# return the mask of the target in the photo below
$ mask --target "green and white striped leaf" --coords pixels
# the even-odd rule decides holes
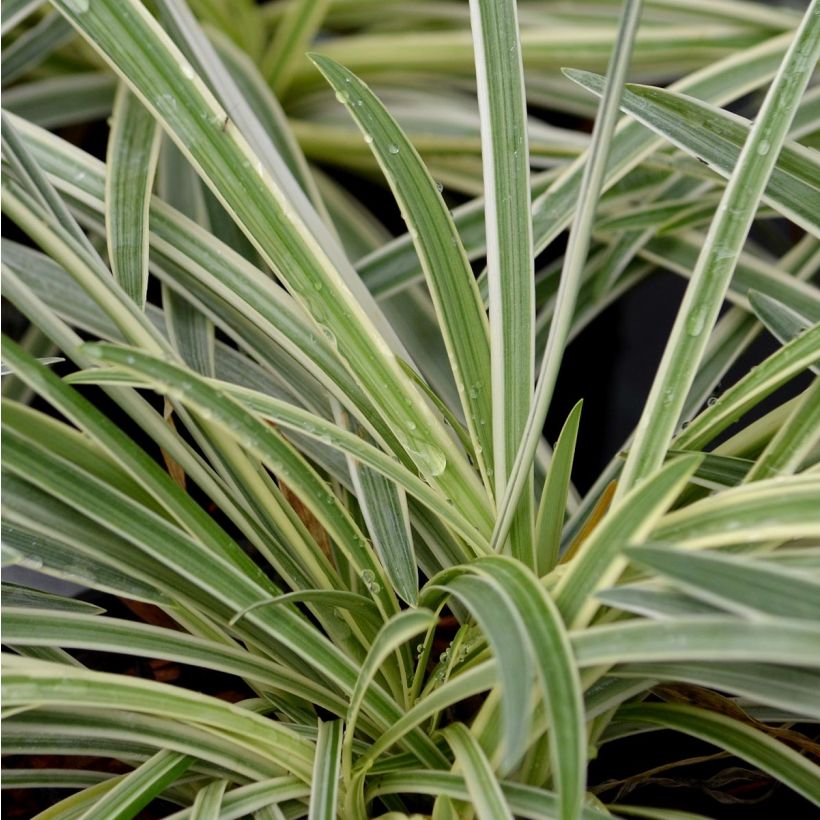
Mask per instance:
[[[326,329],[340,355],[370,393],[387,398],[378,408],[422,473],[486,520],[480,489],[472,471],[428,408],[423,403],[343,278],[313,239],[303,221],[284,202],[282,191],[264,171],[261,175],[257,169],[258,160],[235,128],[223,129],[226,112],[202,85],[185,77],[186,62],[141,5],[104,0],[80,14],[65,0],[55,0],[56,5],[105,57],[111,61],[133,89],[159,119],[226,204],[273,269],[278,272],[320,329]]]
[[[193,761],[190,757],[174,752],[162,750],[133,771],[123,777],[86,811],[81,815],[84,820],[107,820],[111,818],[130,818],[135,816],[168,786],[184,773]]]
[[[503,498],[515,456],[519,448],[533,397],[534,359],[534,304],[532,226],[529,216],[530,202],[526,103],[516,3],[509,1],[472,0],[470,4],[478,93],[484,174],[490,333],[490,359],[495,497]],[[534,567],[532,540],[533,512],[531,481],[525,481],[526,490],[510,529],[512,554]]]
[[[492,414],[490,404],[490,359],[488,326],[474,277],[455,226],[440,192],[415,150],[399,126],[365,84],[341,66],[317,56],[314,60],[354,118],[379,163],[406,221],[423,269],[444,338],[474,450],[485,478],[492,467]]]
[[[740,722],[716,713],[681,704],[647,704],[626,705],[620,709],[618,715],[619,719],[643,722],[678,730],[715,744],[752,763],[801,794],[816,805],[820,805],[820,768],[793,749],[763,733]]]
[[[499,784],[487,758],[474,736],[463,724],[453,723],[444,730],[443,734],[454,751],[457,763],[463,775],[472,806],[479,820],[512,820],[512,814]]]
[[[308,820],[333,820],[337,817],[339,782],[341,763],[341,753],[343,733],[343,724],[341,720],[320,721],[316,749],[316,754],[311,781],[311,793]]]
[[[751,123],[743,118],[688,96],[662,89],[630,85],[625,91],[622,102],[623,111],[705,164],[725,178],[730,177],[751,129]],[[797,143],[785,141],[761,199],[807,231],[820,236],[820,222],[817,215],[820,208],[820,194],[817,187],[820,182],[820,165],[813,153]],[[567,77],[599,95],[606,79],[586,72],[566,71]],[[690,127],[692,122],[698,122],[698,128]]]
[[[563,526],[579,424],[583,402],[579,401],[569,414],[563,426],[554,450],[544,485],[536,519],[535,540],[538,559],[537,572],[541,577],[553,569],[558,560],[561,535]]]
[[[199,790],[191,810],[191,814],[192,820],[219,820],[221,813],[223,798],[228,784],[228,780],[217,780]]]
[[[108,145],[106,187],[106,228],[110,260],[115,279],[142,310],[145,304],[148,280],[148,209],[159,152],[160,132],[153,118],[124,85],[120,85],[115,99]]]
[[[657,521],[681,491],[698,464],[698,457],[688,456],[673,460],[652,477],[646,479],[613,508],[582,545],[577,555],[571,559],[555,590],[555,599],[566,623],[576,626],[588,623],[598,607],[591,597],[597,590],[615,581],[625,566],[625,560],[618,555],[620,548],[631,542],[638,542],[647,536]]]
[[[756,291],[750,291],[748,295],[749,301],[756,315],[766,327],[783,345],[792,341],[809,327],[813,323],[800,313],[767,294]],[[812,368],[816,374],[820,375],[816,366]]]
[[[756,210],[783,144],[793,116],[820,53],[820,4],[812,0],[744,145],[710,228],[679,311],[640,421],[619,482],[619,496],[630,489],[636,481],[652,473],[662,462],[707,343],[740,252],[744,244]]]
[[[669,548],[653,547],[642,547],[626,550],[631,559],[660,572],[689,594],[710,604],[743,615],[766,614],[793,618],[820,619],[820,583],[788,569],[743,558],[704,552],[685,552]]]

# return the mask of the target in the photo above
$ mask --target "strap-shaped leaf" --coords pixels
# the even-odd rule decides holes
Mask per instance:
[[[186,690],[150,681],[27,659],[19,659],[9,656],[6,660],[6,672],[3,683],[5,702],[9,705],[35,703],[44,705],[83,706],[124,709],[188,721],[232,732],[249,746],[263,752],[286,770],[307,780],[310,776],[313,758],[313,746],[284,724],[270,720],[233,704]]]
[[[428,629],[435,621],[435,616],[429,609],[410,609],[396,614],[384,624],[370,646],[367,656],[362,665],[347,708],[345,734],[342,752],[342,765],[344,777],[350,791],[346,799],[353,806],[360,796],[355,793],[355,781],[351,783],[353,771],[353,759],[352,750],[355,732],[365,695],[381,666],[389,656],[409,640],[421,632]]]
[[[791,748],[758,730],[715,712],[681,704],[663,703],[646,703],[623,706],[618,713],[619,719],[658,725],[687,733],[718,746],[757,766],[801,794],[816,805],[820,805],[820,768]]]
[[[550,463],[549,471],[544,485],[536,519],[535,540],[538,560],[537,573],[542,576],[550,572],[558,561],[560,542],[566,507],[566,503],[583,401],[579,401],[569,414],[559,435]]]
[[[474,566],[478,572],[504,582],[527,627],[527,637],[540,681],[549,722],[549,737],[550,759],[554,785],[559,797],[559,817],[566,820],[578,817],[584,800],[587,752],[584,740],[584,709],[581,685],[567,634],[557,607],[532,572],[510,559],[494,556],[477,560]]]
[[[630,558],[667,576],[693,596],[715,606],[745,615],[762,613],[793,618],[820,619],[820,583],[793,571],[750,559],[704,552],[685,552],[670,548],[642,547],[626,550]]]
[[[228,784],[227,780],[222,779],[214,781],[203,788],[197,793],[193,806],[191,808],[191,816],[192,820],[219,820],[221,811],[223,798]]]
[[[193,762],[192,758],[182,754],[163,750],[122,778],[109,790],[86,812],[82,816],[84,820],[108,820],[108,818],[129,818],[135,816],[169,785],[173,783]]]
[[[610,673],[622,677],[687,682],[740,695],[759,703],[782,708],[796,715],[804,716],[818,720],[820,716],[820,674],[817,670],[758,663],[673,663],[640,663],[618,665]]]
[[[528,149],[523,71],[516,5],[512,0],[474,0],[470,3],[480,115],[485,194],[485,214],[489,292],[490,346],[494,480],[496,498],[502,498],[521,440],[533,396],[534,360],[534,301],[532,227],[530,209]],[[532,525],[533,509],[530,481],[525,482],[527,489],[511,526],[511,553],[533,567]]]
[[[706,163],[724,178],[730,178],[752,125],[744,118],[680,93],[646,86],[630,85],[625,91],[622,102],[624,111],[692,156]],[[766,187],[762,200],[808,231],[820,236],[820,191],[820,164],[810,151],[796,143],[786,141],[781,151]],[[606,78],[585,72],[571,70],[564,72],[574,81],[597,94],[602,92]],[[688,124],[694,121],[698,123],[697,129]]]
[[[171,660],[242,677],[301,696],[308,697],[316,703],[340,716],[345,715],[346,703],[327,689],[312,682],[308,677],[279,664],[229,646],[164,628],[109,618],[102,618],[75,612],[70,618],[64,611],[58,615],[51,612],[22,610],[11,600],[4,603],[3,614],[7,621],[9,641],[37,646],[58,646],[71,649],[84,649],[123,654],[134,654]]]
[[[707,68],[693,73],[671,86],[675,90],[699,97],[716,105],[724,105],[764,83],[773,76],[788,44],[787,35],[782,35],[718,61]],[[586,158],[584,154],[555,180],[547,173],[533,177],[533,231],[536,252],[542,251],[570,224],[578,198],[578,193]],[[359,262],[357,268],[373,293],[383,297],[422,277],[409,234],[405,234]],[[603,189],[608,189],[664,143],[636,122],[622,122],[614,138]],[[478,199],[454,209],[454,218],[470,259],[478,258],[486,247],[483,221],[483,201]]]
[[[624,559],[618,556],[619,549],[631,541],[637,541],[648,534],[656,522],[682,489],[697,466],[698,456],[685,456],[671,462],[653,476],[645,480],[607,514],[580,548],[578,554],[570,558],[566,570],[555,590],[555,599],[566,623],[574,625],[587,624],[599,605],[590,597],[596,590],[616,580],[625,565]]]
[[[262,70],[265,77],[277,95],[281,96],[286,91],[296,64],[303,59],[304,54],[320,26],[328,5],[328,0],[307,0],[289,7],[278,24],[274,35],[262,60]]]
[[[204,176],[311,316],[316,325],[331,337],[339,354],[371,394],[388,398],[378,406],[421,472],[482,518],[486,517],[483,495],[472,470],[407,378],[345,280],[313,238],[303,220],[285,202],[283,192],[261,165],[260,175],[256,158],[219,104],[201,83],[187,79],[185,60],[141,4],[134,2],[96,2],[81,14],[66,0],[56,0],[56,5],[88,39],[113,64],[198,167]]]
[[[479,820],[512,820],[512,814],[496,777],[484,752],[471,732],[462,723],[454,723],[443,730],[443,734],[452,748],[464,778],[473,808]]]
[[[753,465],[746,477],[747,481],[790,475],[798,471],[805,459],[811,459],[820,438],[820,377],[815,377],[812,383],[800,397],[801,398],[786,422],[775,435]]]
[[[34,69],[74,36],[73,30],[59,14],[52,13],[45,16],[35,25],[22,34],[3,51],[2,60],[3,87],[19,77]],[[3,15],[3,26],[5,31],[6,22],[4,10]]]
[[[463,776],[449,772],[434,772],[417,769],[410,769],[405,771],[384,773],[374,784],[368,794],[370,798],[384,795],[413,793],[433,796],[446,795],[452,799],[469,802],[472,798],[471,794]],[[554,820],[557,812],[557,799],[553,792],[503,780],[500,785],[510,811],[514,814],[538,820]],[[584,820],[603,820],[610,815],[591,808],[584,807],[580,816]]]
[[[765,99],[755,123],[747,138],[708,233],[679,311],[640,421],[619,484],[619,496],[627,491],[640,479],[654,472],[662,462],[706,347],[730,280],[764,190],[786,137],[793,116],[820,53],[820,4],[813,0],[808,9]]]
[[[804,315],[768,294],[760,291],[752,290],[748,294],[749,301],[756,315],[771,333],[783,344],[790,342],[811,325],[811,321]],[[819,375],[818,368],[814,366],[813,370]]]
[[[90,614],[98,614],[104,612],[103,608],[77,598],[68,597],[46,592],[9,582],[3,582],[0,586],[2,593],[2,602],[4,607],[15,607],[27,609],[58,611],[63,612],[78,612]]]
[[[681,430],[674,442],[675,449],[698,449],[706,445],[738,418],[791,378],[820,361],[820,322],[778,350],[752,370],[702,411],[686,428]]]
[[[501,685],[502,744],[499,768],[503,771],[512,771],[520,761],[528,743],[529,726],[526,712],[520,708],[520,704],[529,701],[535,679],[534,659],[523,616],[505,585],[488,574],[477,575],[463,570],[445,571],[442,576],[433,579],[422,591],[420,605],[434,607],[448,594],[453,594],[470,610],[490,645],[502,672]]]
[[[380,473],[348,457],[348,466],[357,498],[376,552],[397,596],[407,603],[414,605],[418,596],[418,573],[412,536],[410,518],[406,495],[403,489],[392,482]],[[376,583],[374,579],[367,579],[366,586]]]
[[[223,394],[219,393],[203,379],[180,367],[146,355],[134,349],[117,348],[111,345],[87,345],[86,352],[93,357],[144,374],[167,395],[196,410],[221,428],[247,451],[262,459],[297,492],[317,519],[337,541],[358,573],[371,579],[369,592],[388,613],[395,608],[392,590],[384,577],[384,570],[374,557],[355,524],[335,495],[330,492],[321,478],[289,443],[276,431]]]
[[[684,544],[689,548],[711,548],[739,543],[759,543],[771,539],[782,541],[798,538],[820,538],[820,507],[816,504],[820,487],[820,474],[808,474],[763,480],[743,485],[703,499],[666,515],[655,528],[652,537],[656,541]]]
[[[610,58],[606,91],[602,99],[579,189],[577,207],[574,215],[548,335],[538,375],[537,386],[512,464],[509,468],[510,479],[499,505],[499,515],[493,537],[494,547],[504,543],[512,513],[518,505],[522,490],[528,497],[530,490],[525,485],[524,477],[529,474],[553,394],[565,348],[569,340],[600,195],[605,178],[607,162],[612,145],[618,110],[618,105],[640,19],[641,0],[627,0],[621,15],[618,32]]]
[[[144,309],[148,280],[148,208],[159,152],[160,132],[154,119],[137,99],[121,83],[114,104],[107,154],[106,201],[106,228],[110,261],[115,278],[140,309]]]
[[[332,721],[319,721],[319,729],[313,771],[311,781],[311,793],[308,820],[334,820],[338,815],[338,805],[339,779],[341,764],[341,754],[343,731],[343,723],[340,719]]]
[[[581,667],[651,661],[763,662],[814,668],[820,667],[820,629],[816,624],[803,620],[775,618],[752,621],[734,617],[697,615],[660,621],[634,620],[609,625],[592,627],[570,635],[577,662]]]
[[[400,127],[366,85],[343,67],[325,58],[314,56],[314,61],[343,101],[362,132],[381,168],[402,211],[424,271],[442,331],[478,462],[485,473],[492,468],[492,415],[490,399],[490,357],[488,325],[474,276],[446,204],[418,154]]]

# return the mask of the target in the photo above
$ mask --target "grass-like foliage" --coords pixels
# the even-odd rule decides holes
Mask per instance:
[[[252,0],[3,0],[3,277],[3,295],[30,324],[21,339],[3,345],[3,561],[77,582],[154,614],[149,622],[112,616],[90,603],[7,584],[3,594],[5,751],[18,757],[6,785],[69,790],[41,818],[134,818],[146,807],[174,818],[512,818],[673,817],[662,810],[630,808],[586,776],[599,749],[633,734],[667,729],[699,738],[809,801],[820,803],[817,748],[800,725],[820,721],[820,381],[811,374],[820,361],[820,158],[820,93],[809,85],[820,51],[820,5],[814,0],[800,13],[740,0],[588,2]],[[571,482],[574,453],[585,448],[582,407],[574,408],[552,450],[541,436],[567,344],[605,308],[659,268],[689,280],[637,429],[582,498]],[[215,691],[97,670],[100,653],[152,659],[230,676],[242,700],[230,702]],[[776,351],[716,396],[717,384],[761,333],[777,339]],[[381,183],[395,198],[407,231],[393,238],[379,220]],[[776,217],[794,244],[778,257],[766,241]],[[19,760],[45,753],[65,767],[20,768]],[[550,126],[535,113],[547,110],[579,128]],[[120,766],[72,767],[74,755]],[[753,121],[726,109],[743,98]],[[776,392],[796,378],[803,391]]]

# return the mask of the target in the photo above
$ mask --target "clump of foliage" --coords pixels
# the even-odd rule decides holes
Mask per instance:
[[[632,734],[667,728],[705,740],[817,804],[820,800],[816,747],[789,723],[820,721],[820,379],[749,423],[745,414],[820,361],[820,294],[812,283],[820,258],[819,88],[807,89],[820,51],[820,9],[814,0],[803,15],[736,0],[577,3],[297,1],[69,0],[4,0],[3,211],[14,231],[3,243],[3,294],[31,324],[20,342],[4,341],[3,558],[162,611],[154,625],[113,617],[82,601],[5,585],[5,752],[109,757],[128,765],[124,774],[66,768],[6,770],[6,785],[71,789],[43,818],[131,818],[158,798],[174,818],[431,816],[495,818],[668,817],[661,810],[604,804],[588,789],[587,766],[600,747]],[[637,429],[588,494],[579,499],[570,480],[582,408],[572,410],[552,451],[541,434],[566,346],[606,306],[660,267],[688,277],[686,291]],[[187,688],[88,668],[79,650],[159,659],[231,675],[248,698],[236,703]],[[715,386],[753,340],[765,331],[779,339],[778,350],[716,397]],[[374,216],[367,191],[382,177],[399,206],[408,231],[392,239]],[[775,216],[793,224],[794,246],[777,259],[748,232]],[[104,163],[67,138],[101,117],[111,117]],[[570,117],[595,117],[593,134],[545,124],[526,104]],[[723,108],[752,93],[758,110],[751,122]],[[671,86],[624,85],[631,78]]]

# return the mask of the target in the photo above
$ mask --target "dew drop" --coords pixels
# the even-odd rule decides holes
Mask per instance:
[[[406,446],[407,451],[423,476],[430,478],[436,477],[442,474],[447,466],[446,457],[440,449],[434,446],[418,441],[409,442]]]
[[[337,343],[337,339],[334,332],[326,325],[321,325],[320,328],[325,338],[331,346],[336,347]]]
[[[398,154],[400,150],[398,146],[394,144],[392,144],[388,146],[388,152],[393,155],[394,155]]]
[[[364,136],[364,142],[368,144],[372,144],[374,140],[373,136],[371,134],[367,133]]]
[[[690,336],[695,337],[699,336],[703,331],[706,321],[706,309],[702,306],[698,306],[692,310],[687,319],[686,326],[687,332]]]
[[[89,10],[90,0],[66,0],[66,4],[70,10],[78,14],[86,13]]]
[[[766,140],[762,140],[757,148],[757,152],[759,155],[764,156],[768,154],[770,149],[770,143]]]
[[[194,70],[190,63],[187,62],[183,64],[182,68],[184,76],[189,80],[193,80],[195,75]]]
[[[339,91],[335,93],[335,97],[338,102],[343,103],[343,104],[347,102],[347,98],[345,94]]]

